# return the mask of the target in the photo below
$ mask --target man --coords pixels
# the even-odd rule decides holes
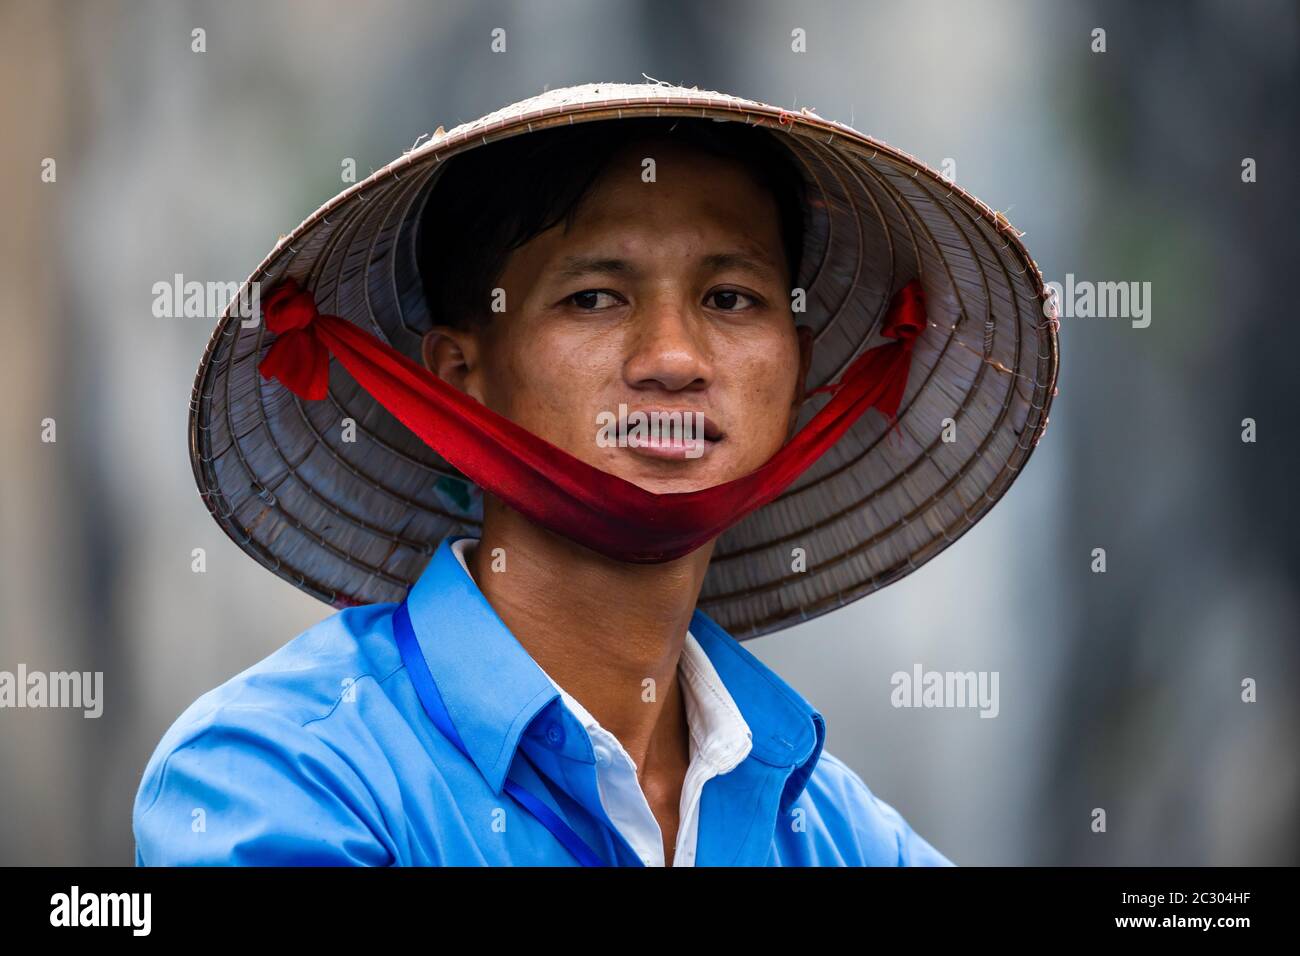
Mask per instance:
[[[480,525],[480,535],[446,533],[403,599],[348,606],[193,704],[167,732],[145,771],[134,812],[138,864],[693,865],[950,865],[825,745],[825,721],[811,705],[698,607],[718,541],[706,516],[720,509],[727,527],[775,500],[835,439],[812,449],[797,432],[818,333],[791,308],[807,247],[805,176],[765,130],[645,117],[532,131],[443,162],[423,209],[399,222],[418,269],[418,292],[428,319],[406,356],[316,307],[322,297],[287,279],[265,299],[266,327],[278,337],[257,368],[317,409],[328,385],[337,405],[367,393],[473,482],[437,479],[439,494]],[[907,379],[912,339],[887,322],[900,341],[856,360],[836,386],[840,436],[872,405],[892,419]],[[624,433],[613,443],[597,423],[624,410],[684,414],[671,434]],[[338,515],[365,529],[382,510],[336,496]],[[263,510],[290,512],[278,486],[255,482]],[[324,445],[336,470],[349,467],[341,444]],[[340,363],[360,390],[336,391]],[[402,499],[395,482],[384,488],[391,506]],[[253,549],[253,520],[240,542]]]

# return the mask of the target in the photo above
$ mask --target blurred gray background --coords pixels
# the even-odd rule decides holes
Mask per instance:
[[[166,728],[190,702],[331,612],[246,558],[206,514],[191,476],[185,433],[193,373],[216,319],[154,319],[152,284],[174,276],[238,282],[302,219],[341,189],[340,161],[353,156],[362,179],[439,125],[449,127],[552,86],[652,78],[725,91],[850,123],[935,165],[955,158],[957,180],[1016,224],[1048,280],[1151,281],[1152,325],[1140,330],[1119,319],[1062,318],[1060,391],[1045,439],[1007,497],[972,531],[916,574],[831,616],[746,644],[824,712],[832,750],[957,864],[1296,864],[1300,672],[1294,385],[1300,327],[1283,298],[1296,270],[1298,5],[1281,2],[1156,3],[908,2],[701,4],[654,2],[44,2],[0,1],[0,289],[0,670],[103,670],[105,713],[0,709],[0,864],[131,864],[131,805],[143,766]],[[923,668],[999,672],[1001,714],[891,707],[890,674]],[[507,53],[490,52],[492,28],[506,28]],[[207,574],[191,573],[194,547],[207,549]],[[1242,158],[1257,160],[1258,182],[1241,182]],[[1244,417],[1258,421],[1258,442],[1240,441]],[[1258,681],[1258,702],[1241,702],[1242,679]],[[45,417],[57,419],[57,443],[39,440]],[[57,159],[57,182],[40,181],[43,158]],[[807,53],[791,53],[792,29],[807,31]],[[1107,833],[1090,832],[1095,807],[1107,810]],[[1089,570],[1096,547],[1107,549],[1107,573]],[[206,29],[207,52],[190,51],[194,28]],[[1107,52],[1090,51],[1095,27],[1106,29]]]

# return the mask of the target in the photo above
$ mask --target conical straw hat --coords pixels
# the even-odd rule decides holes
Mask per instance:
[[[290,276],[312,292],[322,312],[343,316],[419,361],[421,338],[430,321],[415,257],[414,226],[446,160],[494,141],[553,126],[641,116],[680,116],[746,123],[770,130],[795,154],[810,188],[799,286],[807,290],[806,312],[797,318],[816,333],[809,388],[835,381],[857,354],[886,340],[877,332],[893,293],[914,277],[924,288],[929,324],[917,341],[895,435],[886,440],[886,419],[872,410],[778,498],[743,519],[719,537],[697,606],[742,641],[816,617],[899,580],[956,540],[992,507],[1022,469],[1045,429],[1058,371],[1057,326],[1039,271],[1008,220],[915,158],[840,123],[725,94],[660,84],[596,83],[548,91],[426,139],[384,168],[332,198],[280,241],[246,281],[266,290]],[[482,494],[358,386],[338,363],[331,363],[329,397],[305,402],[256,367],[275,337],[261,323],[240,318],[236,298],[224,313],[201,359],[191,399],[191,460],[202,498],[220,525],[244,550],[285,580],[336,607],[402,600],[445,535],[479,533]],[[821,404],[814,399],[803,410],[800,427]]]

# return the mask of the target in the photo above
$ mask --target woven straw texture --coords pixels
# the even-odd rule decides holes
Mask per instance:
[[[1047,302],[1040,272],[1006,219],[916,159],[840,123],[720,93],[661,84],[592,84],[549,91],[429,138],[381,170],[333,198],[277,244],[246,282],[260,282],[263,295],[287,275],[311,289],[322,312],[341,315],[416,359],[429,320],[414,255],[414,225],[444,163],[452,156],[498,139],[560,124],[646,115],[702,117],[767,127],[795,152],[811,188],[800,286],[807,290],[807,312],[797,318],[816,332],[810,388],[834,381],[860,351],[886,341],[877,332],[892,294],[911,278],[921,279],[930,323],[917,341],[897,433],[886,440],[884,417],[869,410],[841,440],[777,499],[727,530],[718,541],[698,605],[742,642],[826,613],[902,578],[961,536],[1005,493],[1043,434],[1058,372],[1057,321]],[[191,400],[190,455],[202,498],[221,527],[248,553],[279,576],[335,607],[401,600],[446,534],[478,534],[482,502],[479,490],[403,427],[333,362],[328,399],[305,403],[255,368],[273,340],[261,322],[243,322],[232,306],[220,320],[200,362]],[[801,426],[825,399],[814,399],[804,409]],[[345,440],[345,419],[355,420],[355,440]],[[807,568],[795,571],[795,548],[802,549]]]

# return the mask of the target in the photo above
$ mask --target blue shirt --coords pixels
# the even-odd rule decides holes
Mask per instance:
[[[393,630],[393,602],[341,609],[190,705],[168,729],[145,768],[132,813],[138,865],[578,865],[558,839],[502,789],[507,773],[543,800],[607,861],[640,866],[636,853],[605,816],[598,791],[593,748],[585,728],[564,705],[556,687],[506,627],[452,553],[452,537],[443,541],[407,597],[416,639],[469,757],[442,736],[424,711],[402,661]],[[824,750],[825,722],[808,702],[698,609],[689,625],[753,731],[753,748],[739,766],[706,782],[700,799],[696,866],[952,865],[840,760]]]

